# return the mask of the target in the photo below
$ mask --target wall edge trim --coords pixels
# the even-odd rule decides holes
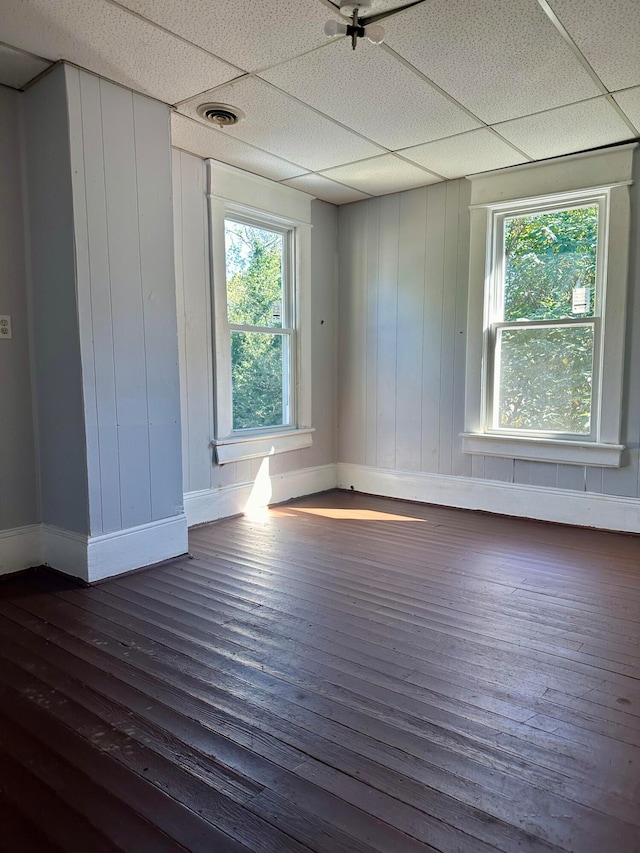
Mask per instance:
[[[640,499],[576,491],[438,474],[397,471],[350,463],[337,463],[337,488],[351,490],[389,497],[518,517],[620,532],[640,533]]]

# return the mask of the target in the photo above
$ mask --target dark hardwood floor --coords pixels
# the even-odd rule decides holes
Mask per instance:
[[[610,853],[640,851],[640,538],[579,530],[336,492],[291,503],[257,517],[225,520],[191,532],[192,559],[186,558],[85,590],[45,572],[19,576],[0,582],[0,849],[15,851],[239,851],[357,853],[564,851]]]

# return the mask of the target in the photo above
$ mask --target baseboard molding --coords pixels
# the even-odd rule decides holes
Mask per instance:
[[[332,464],[302,469],[284,474],[260,477],[260,473],[255,481],[214,489],[191,492],[184,495],[185,512],[189,527],[242,513],[295,498],[328,490],[336,487],[336,466]]]
[[[5,530],[0,530],[0,576],[23,570],[38,565],[42,562],[41,547],[40,524],[36,524]]]
[[[340,462],[337,467],[337,487],[343,489],[350,489],[371,494],[460,508],[485,511],[499,514],[615,531],[640,533],[640,500],[631,498],[542,487],[443,475],[396,471]]]
[[[127,572],[184,554],[188,551],[188,536],[186,516],[181,514],[177,516],[122,530],[95,536],[90,536],[44,524],[36,525],[0,532],[0,575],[14,572],[40,565],[45,565],[89,583]]]

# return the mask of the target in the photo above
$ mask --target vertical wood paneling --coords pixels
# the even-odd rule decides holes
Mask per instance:
[[[514,459],[494,457],[486,456],[484,466],[484,478],[487,479],[502,481],[508,483],[513,482],[513,477]]]
[[[36,455],[33,427],[32,392],[30,368],[30,348],[27,303],[27,275],[25,265],[25,244],[22,153],[20,145],[20,107],[25,95],[5,87],[0,88],[0,229],[0,311],[12,315],[13,339],[10,344],[3,342],[0,346],[0,385],[4,399],[12,403],[1,407],[0,428],[0,530],[30,525],[39,522],[37,492]]]
[[[133,105],[139,241],[142,287],[144,336],[146,354],[146,389],[148,417],[151,494],[151,518],[155,520],[175,515],[182,511],[182,473],[180,419],[180,396],[177,341],[174,249],[171,238],[172,226],[171,156],[168,112],[165,105],[134,93]]]
[[[183,260],[186,393],[188,413],[184,428],[188,432],[187,491],[196,491],[212,487],[211,454],[210,443],[213,436],[213,404],[210,290],[205,188],[205,168],[203,160],[182,153],[182,256]]]
[[[377,467],[393,469],[396,465],[396,373],[397,355],[398,279],[400,194],[383,197],[380,204],[379,269],[377,359],[378,368],[376,393],[377,401]]]
[[[516,484],[529,485],[530,469],[530,462],[526,460],[521,460],[515,459],[514,464],[513,482]]]
[[[427,215],[424,310],[422,319],[423,329],[422,408],[422,438],[421,471],[432,473],[438,472],[439,462],[440,403],[441,385],[440,367],[442,336],[442,315],[444,280],[444,256],[446,205],[446,184],[439,184],[427,189]]]
[[[182,473],[183,493],[189,492],[189,446],[188,441],[189,433],[187,428],[188,422],[188,389],[186,367],[185,302],[183,265],[183,238],[182,211],[183,205],[182,194],[182,152],[172,148],[173,223],[174,235],[174,253],[176,284],[176,300],[180,390],[182,455]]]
[[[397,351],[396,380],[396,437],[395,463],[398,470],[419,471],[421,460],[422,432],[422,410],[421,397],[423,358],[422,347],[422,329],[415,319],[423,316],[424,304],[424,278],[427,193],[424,188],[401,194],[400,200],[398,284]]]
[[[143,308],[133,104],[133,93],[100,80],[103,119],[104,163],[111,284],[118,429],[118,450],[122,503],[122,522],[124,528],[149,522],[152,518],[150,468],[145,337]]]
[[[577,491],[585,491],[585,466],[562,464],[557,465],[557,487]]]
[[[118,433],[111,293],[104,161],[103,128],[99,79],[89,74],[79,74],[82,111],[82,128],[84,148],[85,181],[88,248],[90,266],[88,280],[90,293],[93,360],[95,372],[97,429],[99,446],[101,529],[91,532],[108,532],[122,528],[120,469],[118,463]],[[80,275],[78,285],[79,295],[83,290]]]
[[[378,355],[377,346],[378,324],[379,253],[380,217],[380,199],[376,198],[366,205],[367,221],[366,229],[367,252],[366,311],[366,334],[367,348],[365,360],[365,374],[364,378],[366,390],[365,436],[365,464],[375,466],[377,462],[377,383]]]
[[[640,495],[640,382],[633,378],[640,376],[640,244],[632,243],[631,258],[624,423],[627,451],[622,469],[604,469],[462,454],[459,434],[464,428],[466,337],[469,264],[469,182],[453,181],[349,206],[349,218],[353,222],[361,208],[366,223],[340,243],[341,293],[341,333],[346,342],[341,370],[349,375],[349,388],[357,387],[359,378],[367,388],[365,423],[365,464],[462,476],[632,497]],[[354,418],[351,400],[340,398],[342,461],[361,462],[362,417]],[[366,291],[366,358],[350,362],[349,338],[354,330],[353,300]],[[632,187],[632,232],[637,232],[640,219],[640,185]],[[366,281],[353,260],[363,241],[367,244]],[[415,456],[418,405],[420,409],[421,464],[419,468]],[[426,220],[424,228],[417,226],[422,214],[416,200],[426,193]],[[420,317],[417,280],[424,275],[423,311]],[[419,346],[422,350],[421,383],[413,360]],[[391,385],[389,372],[395,358],[395,387]],[[399,249],[397,277],[394,270],[396,239]],[[422,229],[422,246],[415,244]],[[388,441],[395,439],[394,453]]]
[[[460,181],[450,181],[445,184],[446,192],[444,259],[444,268],[441,333],[440,372],[439,437],[438,472],[444,474],[451,474],[453,442],[453,419],[455,340],[455,315],[457,280],[459,203],[460,197]]]
[[[452,447],[452,474],[463,476],[471,476],[472,465],[470,455],[462,452],[460,434],[464,430],[467,315],[469,268],[470,219],[468,210],[471,194],[471,186],[469,181],[460,181],[458,233],[458,251],[454,334],[455,336],[453,381],[453,424]]]
[[[91,253],[89,231],[88,196],[95,181],[91,172],[86,169],[84,145],[84,125],[87,118],[88,132],[97,121],[100,128],[99,97],[96,104],[90,103],[92,116],[84,116],[81,92],[81,77],[79,69],[69,67],[66,71],[67,102],[69,118],[69,139],[72,170],[73,209],[74,213],[77,287],[76,296],[80,337],[87,464],[89,532],[93,534],[103,532],[101,472],[99,430],[97,404],[98,393],[93,335],[82,334],[82,329],[92,329],[93,323],[91,283]]]
[[[342,217],[339,232],[339,251],[349,258],[347,267],[340,274],[340,315],[341,320],[339,354],[339,397],[343,414],[338,429],[340,458],[364,463],[364,449],[366,397],[365,385],[362,378],[366,373],[366,330],[364,321],[366,305],[365,281],[366,271],[366,208],[361,205],[349,205]],[[357,287],[350,287],[350,281],[357,282]]]
[[[545,462],[530,462],[529,484],[533,486],[551,487],[553,488],[557,487],[557,477],[558,465]]]

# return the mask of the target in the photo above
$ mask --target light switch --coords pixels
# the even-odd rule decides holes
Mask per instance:
[[[10,340],[12,337],[11,315],[0,315],[0,339]]]

